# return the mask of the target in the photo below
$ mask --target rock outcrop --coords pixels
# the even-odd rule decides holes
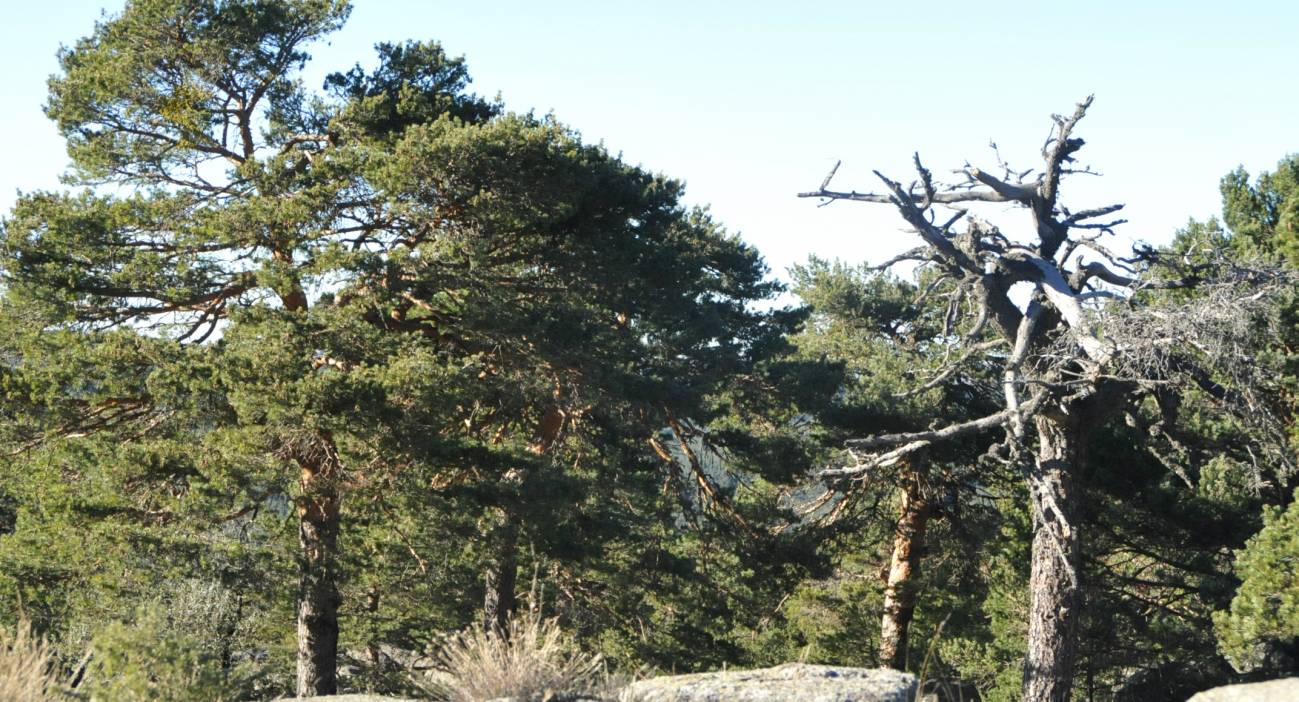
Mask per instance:
[[[1257,683],[1223,686],[1200,692],[1190,698],[1187,702],[1299,702],[1299,677],[1289,678]]]
[[[659,677],[633,683],[620,696],[621,702],[912,702],[917,681],[914,676],[890,669],[871,669],[799,664],[786,664],[774,668]]]

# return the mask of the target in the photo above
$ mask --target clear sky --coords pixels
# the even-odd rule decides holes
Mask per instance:
[[[375,41],[436,38],[453,54],[466,56],[479,93],[502,96],[510,109],[554,112],[560,119],[636,163],[687,181],[690,202],[711,205],[714,215],[763,251],[776,274],[810,255],[876,261],[912,244],[886,207],[846,203],[820,208],[794,194],[815,187],[837,158],[845,162],[834,184],[843,189],[876,189],[872,168],[909,181],[911,152],[917,150],[936,175],[969,163],[992,167],[991,138],[1014,166],[1033,166],[1053,112],[1066,113],[1087,93],[1097,94],[1092,111],[1077,132],[1089,142],[1081,156],[1106,176],[1076,181],[1064,191],[1072,208],[1127,202],[1127,237],[1162,242],[1190,217],[1204,218],[1218,211],[1217,181],[1238,164],[1256,173],[1299,149],[1299,34],[1299,3],[1287,2],[970,2],[883,3],[863,2],[561,1],[357,0],[347,27],[315,50],[308,81],[317,85],[324,73],[371,61]],[[57,47],[88,33],[103,7],[116,12],[122,0],[4,0],[0,5],[0,52],[7,70],[0,84],[0,207],[7,212],[16,191],[55,187],[65,162],[61,141],[40,111]]]

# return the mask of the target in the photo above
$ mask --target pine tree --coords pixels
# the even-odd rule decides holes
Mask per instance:
[[[794,269],[795,292],[810,305],[813,315],[805,331],[795,339],[803,354],[823,355],[845,365],[846,371],[833,408],[819,418],[839,442],[874,431],[918,431],[936,420],[961,421],[995,406],[994,386],[977,365],[943,375],[944,296],[952,293],[935,280],[918,282],[932,291],[931,303],[918,299],[918,286],[866,266],[855,267],[814,259]],[[926,536],[939,520],[947,520],[948,534],[964,530],[962,502],[972,515],[980,510],[972,495],[996,481],[990,470],[979,466],[979,454],[988,447],[976,441],[919,454],[873,472],[869,479],[846,481],[846,485],[831,484],[851,502],[873,504],[882,499],[897,502],[897,513],[883,520],[883,537],[892,547],[880,572],[884,584],[877,659],[880,664],[904,670],[910,661],[909,629],[920,599],[924,553],[938,551]],[[960,549],[959,538],[950,545]]]
[[[380,45],[380,67],[331,75],[324,94],[311,94],[297,79],[307,43],[337,28],[347,16],[347,3],[306,0],[246,2],[136,0],[62,55],[47,110],[67,139],[78,193],[33,193],[22,198],[4,227],[10,292],[17,306],[50,299],[52,317],[73,333],[106,332],[174,359],[178,376],[202,367],[206,402],[172,435],[159,434],[159,423],[193,390],[159,370],[149,357],[105,357],[90,378],[115,378],[117,360],[135,363],[137,381],[116,395],[102,387],[70,404],[73,422],[44,426],[44,434],[82,434],[110,416],[129,448],[137,438],[185,443],[202,479],[239,486],[223,495],[240,518],[287,496],[295,507],[298,537],[298,694],[335,691],[345,495],[420,484],[451,489],[489,524],[498,621],[512,609],[519,542],[531,514],[554,512],[562,501],[538,499],[570,482],[558,468],[594,454],[611,470],[605,446],[645,443],[666,425],[680,438],[725,412],[705,399],[726,381],[779,350],[798,313],[753,311],[750,304],[778,293],[756,253],[700,213],[680,206],[681,185],[625,164],[551,119],[502,114],[499,106],[467,93],[465,67],[434,44]],[[720,491],[709,489],[719,510],[735,513]],[[380,601],[377,583],[365,597]]]
[[[1214,622],[1223,652],[1235,668],[1243,672],[1266,668],[1270,674],[1293,673],[1299,663],[1299,574],[1293,556],[1299,549],[1299,509],[1293,501],[1287,509],[1272,508],[1265,511],[1263,528],[1248,541],[1244,549],[1237,553],[1235,568],[1242,580],[1228,611],[1215,613]]]

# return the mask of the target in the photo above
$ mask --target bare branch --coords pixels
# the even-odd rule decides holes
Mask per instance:
[[[1037,194],[1033,188],[1005,182],[977,168],[969,168],[966,172],[974,179],[990,187],[994,191],[1009,201],[1019,202],[1025,205],[1029,205]]]
[[[1005,344],[1004,340],[994,339],[968,346],[958,358],[945,364],[939,368],[937,374],[921,385],[904,392],[894,393],[894,397],[901,399],[921,394],[940,385],[951,377],[975,356]]]
[[[903,253],[893,257],[882,263],[871,267],[872,270],[879,271],[887,270],[904,261],[931,261],[934,259],[929,255],[930,247],[926,246],[911,249]]]
[[[1069,226],[1074,226],[1078,223],[1088,219],[1092,219],[1122,210],[1126,206],[1123,204],[1114,204],[1108,206],[1085,210],[1071,214],[1065,211],[1066,217],[1063,223]]]
[[[902,190],[899,184],[889,179],[877,170],[873,173],[886,185],[893,194],[889,201],[896,206],[904,219],[915,228],[920,235],[948,264],[976,274],[981,272],[978,265],[965,253],[956,248],[950,239],[925,219],[922,212],[913,198]]]
[[[1083,139],[1071,138],[1073,129],[1085,115],[1095,96],[1089,96],[1077,105],[1073,114],[1068,118],[1053,116],[1057,123],[1057,127],[1043,154],[1046,161],[1046,167],[1040,190],[1040,196],[1047,208],[1053,208],[1057,200],[1059,183],[1065,164],[1072,161],[1072,155],[1084,145]]]
[[[950,425],[942,428],[916,432],[884,434],[845,442],[850,450],[878,448],[892,446],[896,448],[859,461],[853,466],[823,470],[816,473],[818,477],[829,478],[859,477],[875,468],[888,465],[912,453],[940,441],[945,441],[1002,427],[1014,417],[1031,415],[1047,397],[1046,391],[1039,391],[1028,401],[1016,408],[1011,408],[977,419]]]
[[[826,176],[819,187],[819,191],[824,192],[826,191],[831,181],[837,172],[843,161],[838,160]]]

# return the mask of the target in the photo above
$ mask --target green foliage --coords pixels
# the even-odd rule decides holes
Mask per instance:
[[[47,110],[68,141],[77,193],[36,192],[23,197],[3,226],[8,308],[32,319],[4,332],[14,363],[2,383],[11,408],[1,436],[32,469],[4,478],[3,494],[15,502],[13,534],[0,540],[0,592],[21,597],[68,652],[183,577],[217,586],[238,604],[249,629],[197,635],[223,644],[229,656],[262,656],[281,690],[290,651],[297,518],[327,493],[343,496],[337,568],[327,571],[341,595],[342,647],[363,669],[355,684],[402,692],[384,668],[383,646],[415,651],[440,632],[471,623],[499,533],[517,534],[521,572],[543,573],[567,622],[623,651],[661,648],[660,661],[702,645],[696,665],[727,660],[733,625],[800,572],[791,553],[736,579],[754,591],[742,605],[716,588],[733,570],[685,567],[653,598],[635,570],[663,554],[687,564],[704,552],[723,552],[730,567],[743,562],[726,529],[710,524],[707,538],[681,529],[708,508],[768,523],[777,511],[772,489],[718,492],[729,505],[678,506],[690,474],[662,462],[646,443],[675,416],[697,442],[712,424],[711,444],[754,469],[775,456],[772,475],[794,475],[811,447],[789,431],[749,431],[759,417],[791,415],[790,403],[770,391],[809,377],[805,367],[779,361],[802,313],[754,306],[780,292],[754,250],[682,200],[682,184],[627,164],[553,119],[505,113],[500,105],[467,93],[468,69],[434,43],[380,44],[378,68],[330,74],[320,95],[300,84],[306,45],[340,26],[348,4],[318,0],[255,2],[135,0],[62,54]],[[679,615],[702,592],[713,600],[705,622]],[[662,619],[653,636],[628,644],[641,617]],[[338,473],[311,483],[299,476],[326,459]],[[611,591],[624,598],[616,609],[602,605]]]
[[[929,677],[972,683],[985,700],[1018,700],[1020,693],[1029,601],[1028,569],[1032,532],[1024,485],[1010,483],[995,485],[996,501],[970,500],[950,528],[929,535],[931,556],[926,559],[926,591],[913,630],[912,657],[923,656],[939,623],[945,621],[930,667]]]
[[[47,112],[68,140],[69,154],[81,179],[155,181],[168,168],[191,166],[213,156],[251,158],[246,145],[235,152],[220,136],[224,127],[253,127],[253,111],[264,97],[274,105],[293,98],[297,91],[290,74],[309,58],[300,46],[338,28],[351,10],[344,0],[279,0],[273,3],[250,0],[132,0],[119,15],[96,25],[95,33],[59,53],[63,74],[51,79]]]
[[[256,675],[251,664],[237,665],[219,659],[209,651],[210,642],[191,633],[155,610],[144,610],[133,621],[110,624],[94,639],[94,666],[87,676],[90,698],[126,702],[231,702],[262,699],[255,685]]]
[[[1299,562],[1299,502],[1292,502],[1287,509],[1271,508],[1264,511],[1264,526],[1236,555],[1235,571],[1241,578],[1240,586],[1231,602],[1229,611],[1214,613],[1214,623],[1223,653],[1237,670],[1244,672],[1267,667],[1272,673],[1293,672],[1299,650]]]
[[[347,113],[342,122],[356,126],[373,136],[400,135],[406,127],[431,122],[444,114],[467,123],[481,123],[501,112],[501,106],[464,93],[471,81],[464,58],[449,58],[437,42],[407,42],[403,44],[381,43],[376,46],[380,64],[374,72],[367,74],[359,65],[345,73],[331,73],[325,80],[325,90],[347,102]]]
[[[929,519],[925,542],[913,544],[923,555],[919,574],[905,586],[921,593],[908,639],[907,660],[918,671],[939,622],[947,622],[929,671],[931,676],[978,678],[982,690],[1000,673],[1017,665],[1018,650],[1008,653],[991,652],[996,639],[987,617],[1001,567],[1008,559],[997,556],[999,547],[984,536],[1007,528],[997,512],[1007,506],[994,498],[1008,488],[1000,471],[977,461],[987,437],[933,448],[916,474],[907,465],[876,469],[868,480],[845,487],[840,520],[824,531],[822,547],[835,566],[830,576],[803,582],[782,606],[783,622],[766,638],[784,659],[867,666],[884,664],[877,657],[881,608],[898,516],[898,496],[909,479],[938,507]],[[943,362],[960,354],[964,342],[944,332],[943,282],[924,271],[917,284],[869,268],[815,259],[791,270],[795,292],[812,307],[808,325],[794,340],[802,357],[822,359],[840,369],[831,402],[817,409],[810,434],[831,447],[847,438],[891,431],[909,431],[968,418],[995,405],[979,363],[968,364],[955,373],[939,374]],[[827,450],[821,454],[822,465],[845,459]],[[934,295],[926,301],[919,293],[928,286]],[[1004,621],[1015,622],[1021,613],[1010,611]],[[1024,584],[1020,579],[1004,585],[1007,590]],[[1019,640],[1007,638],[1002,645],[1019,646]]]
[[[1293,262],[1299,261],[1299,156],[1289,156],[1279,162],[1275,172],[1262,172],[1252,184],[1248,173],[1242,168],[1238,168],[1223,178],[1220,186],[1223,198],[1223,219],[1241,245],[1260,252],[1281,254]]]
[[[704,211],[683,206],[682,183],[626,163],[554,118],[515,113],[470,92],[466,63],[432,42],[379,44],[377,68],[331,73],[318,94],[301,83],[307,45],[339,27],[350,7],[336,0],[134,0],[61,54],[47,110],[68,142],[74,192],[35,192],[23,196],[2,226],[5,298],[0,308],[0,442],[16,469],[0,472],[0,623],[30,616],[58,666],[72,670],[89,644],[97,652],[87,683],[104,700],[247,699],[289,693],[302,518],[324,493],[339,497],[340,540],[329,574],[340,600],[341,644],[352,688],[409,695],[413,690],[394,659],[477,622],[487,569],[506,545],[515,551],[523,599],[573,633],[584,649],[630,669],[699,670],[800,660],[876,666],[883,586],[903,488],[912,483],[936,504],[925,547],[909,649],[914,669],[942,622],[930,674],[973,682],[987,699],[1014,699],[1020,687],[1031,520],[1020,476],[985,459],[989,436],[932,447],[921,465],[894,465],[839,491],[818,525],[797,515],[826,485],[786,489],[812,467],[833,464],[845,437],[915,430],[989,414],[1003,402],[993,356],[965,352],[988,340],[985,330],[961,339],[949,326],[963,299],[938,272],[922,266],[915,281],[811,258],[790,272],[805,309],[770,309],[782,290],[759,255]],[[1084,482],[1087,607],[1079,689],[1091,699],[1152,699],[1225,676],[1209,627],[1210,613],[1227,607],[1233,585],[1226,555],[1256,529],[1262,502],[1286,500],[1293,476],[1257,470],[1246,441],[1255,428],[1225,416],[1209,397],[1157,394],[1131,406],[1127,423],[1098,427]],[[1194,267],[1212,251],[1299,257],[1295,196],[1299,160],[1287,159],[1254,182],[1241,170],[1223,179],[1224,220],[1190,224],[1167,251]],[[1244,577],[1230,611],[1214,618],[1223,649],[1239,667],[1258,664],[1262,648],[1294,645],[1296,618],[1286,604],[1299,512],[1270,512],[1236,572]],[[1282,314],[1286,335],[1266,351],[1268,363],[1287,369],[1268,410],[1289,413],[1296,305]],[[305,476],[325,462],[338,469],[317,482]],[[1143,292],[1154,303],[1195,294]]]

